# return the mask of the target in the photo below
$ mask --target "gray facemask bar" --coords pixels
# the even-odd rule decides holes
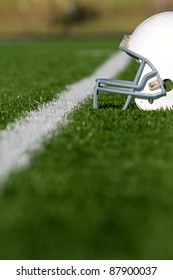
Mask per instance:
[[[115,80],[111,79],[104,79],[100,78],[96,79],[96,85],[95,83],[94,93],[93,106],[94,108],[98,108],[98,97],[99,91],[109,92],[119,94],[123,94],[128,95],[127,99],[123,107],[123,110],[126,110],[130,103],[131,99],[134,95],[135,98],[148,99],[150,103],[154,100],[166,95],[166,91],[163,80],[161,78],[158,72],[151,62],[146,58],[130,50],[125,47],[120,45],[121,50],[125,52],[132,57],[140,61],[140,65],[139,67],[136,75],[134,81]],[[151,93],[151,92],[147,93],[141,92],[145,87],[148,81],[155,76],[159,85],[160,90],[156,92]],[[141,81],[140,80],[143,71],[146,65],[148,65],[151,69],[150,73],[145,74]]]

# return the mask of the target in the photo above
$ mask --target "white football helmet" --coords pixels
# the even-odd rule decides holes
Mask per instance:
[[[171,11],[157,14],[149,18],[139,25],[131,36],[125,35],[120,45],[120,49],[139,62],[139,67],[135,77],[134,81],[126,81],[107,79],[97,79],[94,91],[94,100],[93,104],[94,108],[98,108],[98,97],[99,91],[104,91],[108,92],[124,94],[128,96],[125,104],[123,108],[125,110],[130,103],[132,96],[134,96],[136,104],[140,109],[147,110],[164,109],[169,108],[173,109],[173,12]]]

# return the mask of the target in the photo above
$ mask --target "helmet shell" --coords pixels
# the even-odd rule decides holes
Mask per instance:
[[[163,81],[169,80],[173,81],[173,12],[171,11],[157,14],[149,18],[140,24],[136,29],[131,36],[128,48],[132,51],[148,59],[154,66],[158,72]],[[143,109],[150,110],[162,108],[173,108],[173,89],[167,93],[167,95],[156,100],[155,99],[151,105],[148,100],[144,100],[137,98],[135,100],[138,106]],[[141,78],[149,71],[149,67],[146,67],[143,74]],[[149,85],[147,85],[143,92],[150,92]]]

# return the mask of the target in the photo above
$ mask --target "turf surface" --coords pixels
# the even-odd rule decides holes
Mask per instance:
[[[173,244],[172,240],[173,224],[173,191],[172,187],[173,175],[173,147],[172,143],[173,135],[173,111],[165,111],[149,112],[139,111],[133,103],[126,112],[121,110],[124,101],[124,97],[106,94],[101,94],[100,99],[100,109],[96,110],[92,109],[92,100],[89,100],[74,111],[69,117],[69,124],[53,135],[52,139],[45,143],[43,150],[32,156],[31,166],[22,171],[12,174],[4,187],[4,192],[1,198],[0,209],[0,258],[11,259],[173,259]],[[133,63],[120,77],[126,79],[133,76],[136,67]]]
[[[96,40],[92,39],[88,40],[82,39],[76,39],[72,40],[68,39],[58,39],[60,40],[34,41],[29,40],[17,41],[5,41],[0,42],[0,54],[1,58],[0,69],[0,129],[4,128],[7,124],[24,115],[26,111],[34,110],[41,104],[50,100],[54,97],[55,94],[63,90],[65,86],[74,82],[88,75],[116,49],[118,45],[118,40]]]

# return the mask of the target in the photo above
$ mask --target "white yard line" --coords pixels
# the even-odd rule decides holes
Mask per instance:
[[[50,136],[52,131],[56,129],[63,121],[65,115],[71,111],[75,106],[90,96],[94,85],[95,78],[101,77],[110,78],[116,75],[126,67],[129,61],[128,56],[121,52],[118,52],[97,69],[92,75],[68,87],[66,91],[63,92],[52,101],[42,106],[36,111],[29,112],[26,117],[10,125],[4,130],[0,131],[0,179],[4,180],[12,170],[22,167],[29,163],[30,156],[29,152],[39,148],[41,145],[44,139]]]

